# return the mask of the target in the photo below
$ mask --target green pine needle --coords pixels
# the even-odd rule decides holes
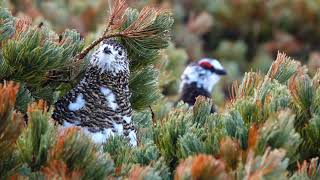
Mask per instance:
[[[2,43],[2,41],[6,40],[12,36],[15,32],[15,20],[13,16],[11,15],[10,11],[4,8],[0,7],[0,43]]]

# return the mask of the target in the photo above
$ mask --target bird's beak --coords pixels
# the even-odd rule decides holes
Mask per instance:
[[[216,69],[215,72],[216,74],[221,75],[227,75],[227,73],[225,69]]]

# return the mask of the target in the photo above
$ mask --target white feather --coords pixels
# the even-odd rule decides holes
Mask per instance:
[[[77,97],[75,102],[71,102],[68,106],[68,109],[71,111],[76,111],[82,108],[83,106],[84,108],[85,103],[86,103],[84,99],[83,98],[83,94],[79,94]]]
[[[90,137],[91,137],[92,141],[97,144],[101,144],[106,142],[109,137],[114,135],[114,133],[113,133],[111,128],[107,128],[102,131],[96,132],[91,132],[86,128],[84,128],[84,133]]]
[[[115,134],[112,130],[112,128],[106,128],[102,131],[94,132],[89,131],[88,128],[82,128],[84,133],[85,134],[90,137],[95,144],[102,144],[106,142],[110,137],[116,135],[114,134],[123,135],[123,125],[114,123],[113,125],[117,132]],[[129,133],[129,137],[130,143],[132,146],[137,146],[137,141],[136,134],[132,129]],[[65,128],[78,126],[76,124],[70,123],[66,121],[64,121],[63,126]]]
[[[107,128],[102,131],[94,132],[89,131],[88,128],[82,128],[82,129],[84,133],[85,134],[91,138],[94,143],[99,144],[105,143],[109,137],[114,135],[111,128]],[[76,127],[78,125],[75,123],[70,123],[66,121],[63,122],[63,127],[66,128],[72,127]]]
[[[114,122],[113,125],[115,129],[118,134],[123,134],[123,125],[122,124],[118,124]]]
[[[137,139],[135,131],[131,130],[129,133],[130,144],[133,146],[137,146]]]
[[[76,121],[72,123],[67,122],[69,121],[64,121],[62,126],[66,128],[71,127],[73,127],[78,125],[81,123],[78,121]]]
[[[131,117],[125,116],[122,118],[127,122],[125,123],[129,123],[127,124],[131,123]]]
[[[108,105],[112,108],[111,109],[115,111],[116,110],[118,106],[116,102],[116,98],[112,91],[109,89],[105,87],[100,87],[100,90],[103,95],[104,95]]]
[[[128,65],[119,63],[118,52],[118,51],[114,49],[114,47],[108,44],[106,44],[102,43],[95,53],[93,54],[91,59],[90,62],[93,66],[96,66],[101,70],[101,74],[102,73],[108,70],[111,70],[117,73],[124,70],[128,70]],[[104,48],[105,48],[108,47],[111,52],[112,53],[108,54],[104,53]]]
[[[180,92],[181,92],[184,85],[186,84],[190,84],[194,82],[196,82],[198,88],[203,88],[210,93],[211,93],[214,87],[219,81],[221,79],[220,75],[218,75],[209,71],[205,70],[200,67],[196,65],[189,65],[191,66],[187,66],[181,77],[182,83],[181,81],[180,88]],[[220,70],[224,70],[223,66],[222,66],[218,60],[214,59],[203,59],[199,61],[207,61],[212,64],[215,68]]]
[[[68,128],[69,127],[73,127],[75,125],[66,121],[64,121],[63,124],[64,127]]]

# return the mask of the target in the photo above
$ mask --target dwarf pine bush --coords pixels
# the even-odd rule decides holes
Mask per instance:
[[[307,69],[297,61],[280,52],[266,74],[255,72],[247,72],[241,81],[233,84],[230,89],[232,96],[221,108],[218,113],[210,113],[213,101],[199,96],[194,108],[181,103],[168,109],[168,99],[162,97],[159,88],[159,73],[156,66],[161,55],[160,51],[169,45],[169,34],[173,21],[172,14],[168,11],[147,7],[139,11],[128,7],[124,0],[117,0],[111,12],[104,32],[101,37],[85,48],[85,42],[75,30],[65,30],[60,36],[48,27],[35,25],[28,19],[13,17],[7,9],[0,8],[0,76],[1,80],[0,93],[0,178],[75,179],[189,179],[316,179],[320,177],[319,157],[320,151],[320,70],[311,78]],[[80,80],[87,65],[87,53],[104,38],[117,37],[128,50],[131,63],[130,88],[132,92],[131,102],[135,110],[133,119],[138,131],[139,146],[133,148],[120,136],[115,136],[101,146],[93,144],[79,127],[63,129],[51,120],[52,104]]]

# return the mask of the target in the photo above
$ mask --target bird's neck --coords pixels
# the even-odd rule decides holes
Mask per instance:
[[[197,97],[199,96],[203,96],[209,98],[211,98],[211,94],[207,90],[202,87],[197,86],[197,83],[195,82],[191,82],[193,83],[184,84],[182,88],[180,100],[182,100],[184,102],[189,104],[190,105],[194,105],[195,102]]]
[[[93,84],[98,84],[102,86],[104,86],[114,89],[112,88],[118,87],[123,88],[127,86],[128,86],[129,80],[129,71],[126,70],[122,71],[116,71],[118,72],[112,71],[105,71],[101,72],[101,71],[102,70],[95,66],[90,66],[87,70],[85,74],[85,79],[86,81],[90,81]]]

